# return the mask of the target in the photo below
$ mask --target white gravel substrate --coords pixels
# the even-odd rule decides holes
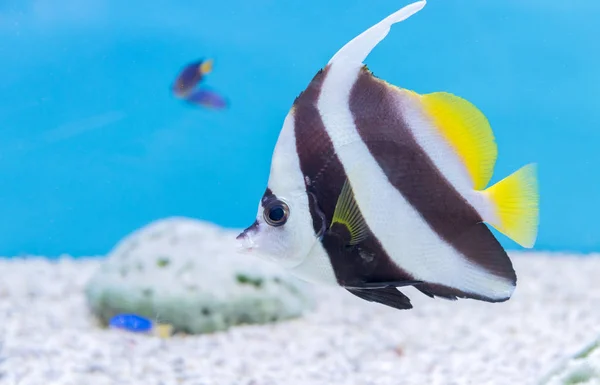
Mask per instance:
[[[600,256],[584,258],[564,255],[518,254],[512,253],[519,281],[514,297],[506,303],[492,304],[468,300],[454,302],[428,298],[411,288],[403,290],[415,304],[411,311],[399,311],[363,301],[341,290],[318,289],[320,307],[303,318],[274,325],[236,327],[227,332],[201,336],[175,336],[168,340],[99,328],[87,309],[82,289],[100,261],[94,259],[78,260],[64,259],[57,263],[38,259],[22,260],[0,260],[0,370],[0,384],[39,385],[67,384],[80,385],[110,384],[261,385],[323,385],[416,384],[420,385],[453,384],[533,384],[555,364],[600,333]]]

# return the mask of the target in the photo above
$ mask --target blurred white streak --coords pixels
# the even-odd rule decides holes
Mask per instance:
[[[26,139],[20,139],[9,142],[4,142],[2,148],[0,148],[0,159],[5,159],[10,157],[24,155],[27,151],[38,150],[42,148],[83,134],[92,131],[104,128],[125,118],[126,114],[121,111],[111,111],[105,113],[62,125]]]
[[[125,118],[126,114],[121,111],[112,111],[100,115],[96,115],[85,119],[65,124],[53,129],[44,132],[35,139],[35,141],[48,143],[54,143],[80,135],[89,131],[96,130],[117,122]]]

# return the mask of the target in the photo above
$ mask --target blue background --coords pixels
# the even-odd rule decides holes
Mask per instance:
[[[351,38],[410,1],[380,0],[240,0],[200,2],[169,0],[146,1],[130,0],[1,0],[0,13],[0,255],[15,255],[19,253],[93,255],[107,252],[120,238],[149,221],[176,214],[209,220],[225,226],[242,227],[251,223],[268,178],[271,153],[285,116],[295,97],[337,50]],[[600,215],[600,149],[600,54],[598,49],[600,2],[589,0],[505,0],[501,1],[431,0],[422,12],[396,26],[366,61],[377,76],[418,92],[449,91],[471,100],[489,117],[499,145],[499,157],[493,183],[530,161],[538,162],[541,194],[541,221],[537,250],[600,251],[600,231],[595,221]],[[206,82],[233,102],[228,111],[209,111],[184,104],[170,95],[169,87],[183,64],[201,57],[214,57],[214,70]],[[503,245],[515,249],[518,245],[500,236]]]

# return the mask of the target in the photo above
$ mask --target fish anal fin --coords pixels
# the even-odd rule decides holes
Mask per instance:
[[[491,179],[497,156],[497,148],[493,132],[487,119],[481,111],[467,100],[446,92],[436,92],[428,94],[423,94],[420,98],[426,111],[433,120],[434,125],[459,156],[466,168],[471,178],[474,190],[481,190],[485,188]]]
[[[394,287],[389,287],[374,289],[364,289],[346,288],[347,291],[364,300],[371,302],[376,302],[396,309],[403,310],[411,309],[413,307],[408,297]]]
[[[375,282],[369,282],[357,284],[348,285],[344,285],[345,288],[350,289],[357,289],[361,290],[374,289],[379,289],[389,287],[397,287],[395,288],[401,287],[412,286],[424,283],[423,281],[413,280],[403,280],[401,281],[397,281]]]
[[[484,223],[480,222],[465,229],[452,239],[452,244],[466,257],[465,262],[461,267],[446,265],[441,258],[438,265],[440,276],[434,276],[421,280],[424,282],[413,285],[418,290],[430,297],[440,297],[445,299],[454,300],[460,298],[466,298],[489,302],[502,302],[511,298],[516,286],[517,278],[510,258],[488,227]]]
[[[486,302],[497,303],[507,301],[511,297],[491,298],[472,293],[467,293],[457,289],[437,284],[424,283],[413,286],[422,293],[432,298],[440,298],[452,301],[455,301],[459,299],[473,299]]]
[[[369,234],[367,225],[363,216],[362,215],[354,197],[354,194],[348,180],[346,180],[337,201],[332,220],[331,228],[335,224],[344,225],[350,234],[350,238],[349,245],[356,245],[363,241]]]

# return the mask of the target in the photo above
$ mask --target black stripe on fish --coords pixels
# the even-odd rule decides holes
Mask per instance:
[[[270,188],[267,187],[261,199],[261,204],[263,208],[264,208],[269,201],[276,198],[275,196],[270,189]]]
[[[327,67],[317,73],[306,89],[294,101],[294,126],[297,152],[301,170],[304,176],[315,234],[319,234],[323,227],[322,218],[326,219],[325,227],[329,229],[337,201],[347,177],[341,162],[335,153],[333,145],[324,126],[317,104],[322,85],[329,68]],[[397,282],[400,287],[402,282],[413,281],[412,277],[395,264],[387,254],[374,234],[368,228],[368,237],[356,246],[348,247],[342,236],[328,231],[321,237],[321,242],[328,255],[338,282],[342,286],[351,286],[354,294],[364,299],[361,291],[355,291],[362,283],[379,282]],[[392,307],[398,307],[401,301],[407,309],[406,301],[394,298],[387,289],[379,295],[373,294],[368,297]],[[397,296],[403,296],[399,291]]]
[[[475,209],[470,205],[441,173],[430,158],[417,142],[400,111],[398,97],[391,86],[376,78],[364,67],[360,72],[352,88],[349,101],[350,108],[359,135],[391,183],[420,214],[438,236],[473,263],[495,275],[516,283],[516,277],[512,264],[505,251],[488,228],[482,223],[482,219]],[[440,285],[423,284],[415,286],[425,293],[448,298],[461,297],[489,300],[473,294]]]

